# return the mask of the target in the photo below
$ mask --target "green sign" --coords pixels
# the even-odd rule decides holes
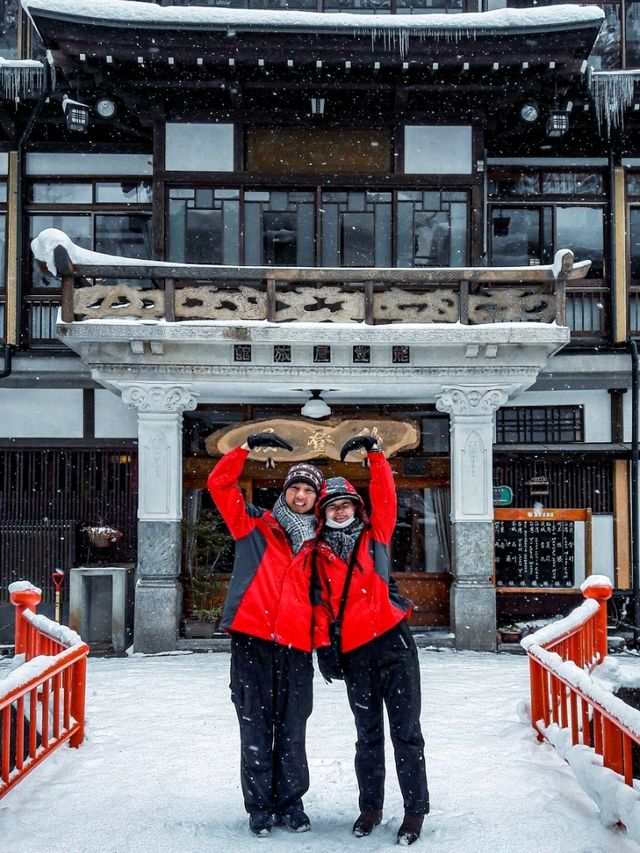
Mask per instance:
[[[503,485],[493,487],[493,505],[498,507],[503,506],[510,506],[513,501],[513,491],[509,486]]]

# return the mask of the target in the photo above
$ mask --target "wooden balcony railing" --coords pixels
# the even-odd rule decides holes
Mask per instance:
[[[558,251],[553,265],[534,267],[368,268],[229,266],[172,264],[168,262],[136,261],[128,262],[83,250],[67,240],[57,243],[46,230],[33,242],[38,260],[62,277],[62,322],[120,318],[177,322],[189,320],[364,323],[371,325],[398,323],[460,323],[469,325],[502,322],[530,322],[566,324],[566,282],[582,279],[590,268],[589,260],[575,264],[571,250]],[[48,245],[47,251],[37,252],[38,245]]]

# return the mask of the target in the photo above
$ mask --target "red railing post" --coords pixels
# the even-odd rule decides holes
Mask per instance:
[[[607,655],[608,650],[607,631],[607,601],[612,595],[612,588],[610,584],[597,584],[583,584],[582,591],[585,598],[592,599],[599,601],[599,612],[594,620],[595,628],[595,652],[599,655],[601,662]]]
[[[20,584],[11,584],[9,588],[11,602],[16,608],[15,631],[15,654],[25,654],[26,650],[27,625],[23,617],[24,610],[28,610],[35,613],[37,605],[41,602],[41,589],[31,585],[17,588],[14,588]]]
[[[86,655],[75,662],[73,666],[71,680],[71,698],[70,709],[72,717],[76,720],[77,726],[77,730],[70,738],[69,743],[71,747],[79,747],[84,738],[84,729],[86,681],[87,659]]]

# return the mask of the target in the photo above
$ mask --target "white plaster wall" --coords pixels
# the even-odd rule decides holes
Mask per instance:
[[[137,438],[138,433],[137,422],[137,414],[135,410],[125,405],[120,397],[108,390],[95,390],[95,438]]]
[[[601,574],[606,576],[614,583],[614,520],[612,515],[592,515],[592,574]],[[575,569],[575,579],[577,587],[585,580],[584,527],[583,522],[576,522],[575,527],[576,534]]]
[[[79,389],[0,389],[0,438],[81,438],[83,434],[83,392]]]
[[[611,421],[610,396],[606,390],[582,391],[528,391],[509,399],[507,406],[544,406],[583,405],[585,422],[585,442],[611,442]]]
[[[632,426],[631,422],[632,418],[632,399],[631,389],[629,389],[623,397],[624,436],[624,442],[631,442],[631,436]]]

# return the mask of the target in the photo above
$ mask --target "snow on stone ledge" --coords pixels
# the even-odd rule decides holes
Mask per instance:
[[[139,259],[100,253],[77,246],[64,231],[53,228],[47,228],[40,232],[30,243],[35,259],[45,264],[51,275],[58,275],[54,255],[56,247],[61,246],[67,251],[73,265],[126,266],[148,266],[172,268],[186,268],[206,270],[213,267],[218,268],[225,265],[189,264],[170,261],[162,261],[151,259]],[[571,251],[565,248],[557,250],[553,265],[543,265],[535,269],[550,269],[557,279],[561,271],[561,258]],[[499,269],[517,274],[521,272],[530,272],[532,268],[528,265],[504,267]],[[573,270],[591,266],[590,260],[574,262]],[[238,266],[229,266],[229,270],[236,270]],[[297,270],[310,269],[307,267],[296,267]],[[505,327],[508,323],[500,323],[501,327]],[[248,269],[255,268],[247,265]],[[523,326],[519,322],[516,326]]]
[[[482,13],[393,15],[306,12],[294,10],[252,10],[196,6],[160,6],[153,3],[128,0],[20,0],[27,13],[42,11],[51,16],[59,15],[85,19],[89,22],[146,25],[222,27],[231,25],[248,29],[277,28],[338,31],[344,29],[360,32],[407,31],[411,33],[426,32],[431,35],[463,32],[470,36],[500,30],[518,29],[527,30],[572,24],[580,25],[594,23],[604,18],[603,10],[594,6],[583,7],[576,4],[563,4],[539,8],[501,9]]]

